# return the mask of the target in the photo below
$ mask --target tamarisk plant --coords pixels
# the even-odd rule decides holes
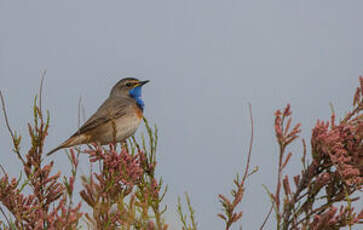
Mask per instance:
[[[61,181],[61,172],[53,173],[53,161],[47,164],[44,163],[43,153],[43,149],[49,126],[49,113],[45,116],[43,113],[41,105],[41,89],[39,97],[35,97],[33,109],[34,119],[33,124],[28,123],[28,131],[31,142],[29,150],[25,153],[20,149],[22,137],[11,129],[6,112],[4,97],[0,91],[0,96],[4,115],[7,127],[13,142],[14,151],[21,163],[22,169],[22,174],[17,178],[10,177],[5,168],[1,165],[2,173],[0,180],[0,210],[6,219],[6,223],[2,223],[2,229],[75,229],[82,215],[80,211],[81,203],[75,206],[70,202],[71,198],[66,191],[66,186]],[[74,176],[64,178],[70,182],[66,185],[73,191]],[[4,206],[10,214],[10,218],[5,211]],[[73,160],[71,164],[77,164]]]
[[[333,111],[330,122],[318,121],[312,131],[310,159],[308,155],[306,143],[302,138],[303,150],[301,159],[302,165],[301,173],[292,177],[284,172],[284,171],[294,153],[290,152],[286,153],[290,144],[297,140],[300,133],[301,124],[297,124],[292,128],[291,106],[289,104],[283,111],[277,110],[275,114],[275,131],[277,142],[279,146],[279,159],[277,167],[278,171],[276,188],[274,193],[266,188],[272,203],[271,207],[259,230],[264,228],[273,210],[276,217],[276,229],[291,230],[334,230],[352,226],[363,223],[363,210],[356,212],[351,205],[360,199],[353,195],[362,191],[363,174],[363,77],[359,77],[360,84],[354,95],[352,111],[347,113],[340,122],[336,122],[335,114]],[[234,181],[236,188],[231,190],[232,200],[221,194],[219,198],[223,212],[217,215],[225,222],[225,229],[228,230],[242,218],[242,211],[236,211],[237,207],[242,201],[246,187],[245,184],[247,177],[256,171],[249,172],[249,168],[253,137],[253,121],[251,113],[251,136],[250,147],[247,157],[247,162],[242,178],[238,176]],[[291,177],[296,188],[291,187]]]
[[[94,172],[88,178],[84,176],[82,178],[84,188],[81,192],[81,196],[86,203],[94,210],[92,215],[86,214],[86,218],[90,227],[98,229],[156,229],[165,230],[168,228],[163,217],[167,207],[162,208],[161,203],[168,189],[163,187],[163,183],[161,179],[157,180],[155,176],[156,161],[157,129],[152,129],[145,118],[144,120],[149,138],[149,148],[146,147],[145,141],[142,137],[142,149],[134,138],[126,144],[123,145],[120,151],[117,151],[115,145],[111,144],[108,149],[102,148],[94,144],[95,149],[91,149],[86,151],[89,156],[90,162],[98,162],[101,168],[98,173]]]
[[[299,174],[292,177],[283,173],[292,155],[291,151],[286,155],[288,146],[297,139],[300,132],[300,123],[290,130],[292,123],[290,104],[283,111],[277,110],[275,114],[275,132],[279,148],[278,174],[276,192],[268,192],[272,202],[272,208],[275,212],[276,218],[276,229],[311,229],[315,230],[338,229],[345,227],[351,227],[358,223],[362,223],[363,215],[363,210],[356,212],[352,206],[353,202],[357,201],[360,197],[354,197],[355,192],[361,192],[363,183],[363,85],[363,77],[359,77],[360,85],[356,90],[353,102],[353,110],[347,113],[340,122],[336,122],[334,110],[329,121],[318,121],[312,131],[311,144],[311,162],[308,163],[306,142],[302,138],[303,148],[301,161],[303,170]],[[291,186],[291,177],[295,188]]]

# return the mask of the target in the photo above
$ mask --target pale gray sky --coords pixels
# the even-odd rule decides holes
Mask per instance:
[[[363,73],[363,1],[316,0],[300,1],[184,0],[122,1],[66,0],[62,1],[36,0],[0,0],[0,87],[7,99],[9,117],[14,129],[26,132],[26,120],[32,115],[31,106],[40,81],[40,70],[48,69],[44,91],[44,102],[52,116],[50,134],[45,147],[49,150],[70,135],[77,128],[77,110],[78,98],[82,95],[87,114],[91,115],[108,95],[113,84],[123,77],[130,76],[152,81],[144,89],[147,119],[158,125],[160,132],[159,171],[170,188],[167,197],[169,222],[175,222],[177,196],[188,190],[195,208],[200,229],[223,229],[223,223],[216,216],[220,209],[217,197],[218,193],[227,193],[238,170],[243,169],[249,138],[248,102],[252,102],[256,131],[255,146],[252,158],[252,166],[259,165],[260,171],[248,181],[247,192],[241,208],[245,211],[242,223],[244,229],[254,229],[261,224],[269,206],[269,200],[261,184],[265,184],[271,188],[275,185],[277,158],[277,147],[273,134],[274,111],[291,102],[295,120],[303,123],[303,137],[308,138],[316,119],[329,119],[329,102],[333,103],[340,118],[350,107],[353,93],[358,81],[358,76]],[[15,156],[10,155],[10,142],[1,116],[0,137],[1,160],[14,177],[19,170]],[[69,165],[64,154],[60,152],[54,156],[58,170],[68,169]],[[296,156],[288,170],[292,174],[298,173],[301,145],[296,145]],[[82,171],[87,173],[87,166],[83,163]],[[270,222],[268,229],[274,229]]]

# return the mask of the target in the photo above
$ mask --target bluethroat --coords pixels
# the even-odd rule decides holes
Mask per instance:
[[[118,142],[122,142],[135,133],[143,117],[144,103],[141,97],[142,86],[150,81],[141,81],[135,78],[124,78],[117,83],[112,89],[109,96],[93,115],[68,139],[47,154],[48,156],[61,149],[83,144],[96,143],[102,145]]]

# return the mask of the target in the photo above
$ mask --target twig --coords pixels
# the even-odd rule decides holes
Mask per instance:
[[[265,218],[263,223],[259,229],[260,230],[262,230],[267,222],[272,212],[273,208],[273,204],[272,204],[270,209],[266,217]]]
[[[197,230],[197,225],[196,223],[194,214],[195,212],[192,207],[190,199],[188,194],[186,191],[185,195],[189,211],[192,224],[193,230]]]
[[[2,165],[1,163],[0,166],[0,167],[4,175],[6,175],[7,174],[5,169]]]
[[[86,120],[86,115],[85,108],[82,102],[82,96],[80,95],[78,107],[78,129],[82,128],[81,127],[82,122],[85,122]],[[93,146],[92,144],[87,144],[87,147],[90,149],[96,150]],[[78,133],[80,134],[80,129]],[[79,147],[78,149],[80,150],[81,148]]]
[[[46,74],[46,70],[42,71],[41,72],[41,80],[39,90],[39,102],[38,100],[39,106],[39,116],[41,123],[41,127],[39,133],[40,138],[43,139],[43,135],[44,135],[43,131],[44,121],[42,107],[42,97],[43,87],[44,79]],[[39,145],[39,149],[40,157],[43,152],[43,145]],[[36,109],[36,104],[35,107]]]
[[[249,169],[252,152],[254,137],[254,124],[251,104],[249,102],[249,111],[251,127],[251,134],[250,138],[248,154],[247,159],[246,166],[244,170],[242,180],[241,178],[240,180],[238,175],[237,178],[234,182],[236,186],[236,190],[232,190],[233,200],[231,201],[222,195],[220,193],[219,198],[223,208],[226,215],[220,214],[218,214],[219,217],[225,221],[226,226],[225,230],[229,230],[232,224],[236,222],[241,218],[243,213],[241,212],[236,213],[235,210],[236,206],[241,203],[242,200],[244,195],[245,186],[245,182],[249,175]]]
[[[2,108],[6,124],[8,130],[12,138],[13,142],[14,144],[16,139],[16,138],[13,131],[12,130],[9,123],[7,114],[6,109],[5,101],[3,95],[1,91],[0,92],[0,97],[2,105]],[[24,166],[26,164],[18,149],[14,149],[14,151],[17,155],[22,162]]]
[[[82,120],[85,121],[86,121],[86,113],[85,108],[83,104],[81,104],[81,108]]]
[[[244,182],[248,176],[249,167],[250,163],[250,160],[252,152],[254,137],[254,124],[252,111],[252,107],[250,103],[249,104],[249,111],[251,126],[251,133],[249,147],[248,153],[248,157],[244,174],[242,181],[243,185],[244,183]]]
[[[43,70],[42,72],[41,70],[41,81],[39,91],[39,109],[42,114],[42,93],[44,80],[47,70]]]
[[[10,134],[12,138],[13,139],[14,139],[14,135],[13,132],[10,127],[7,115],[6,109],[5,102],[2,92],[0,90],[0,95],[2,106],[4,116],[7,127]]]
[[[78,108],[78,129],[80,129],[81,125],[81,114],[82,100],[82,96],[79,97]]]
[[[3,215],[5,218],[7,222],[9,227],[11,227],[11,225],[10,221],[7,216],[5,212],[4,211],[0,205],[0,210]]]

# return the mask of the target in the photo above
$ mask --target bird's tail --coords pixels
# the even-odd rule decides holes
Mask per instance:
[[[56,152],[57,151],[63,148],[64,148],[66,147],[62,145],[64,144],[61,145],[47,153],[46,155],[49,156]]]
[[[86,139],[86,135],[80,135],[76,136],[73,136],[67,140],[59,146],[47,153],[46,155],[49,156],[57,151],[61,149],[70,147],[84,143],[84,142]]]

